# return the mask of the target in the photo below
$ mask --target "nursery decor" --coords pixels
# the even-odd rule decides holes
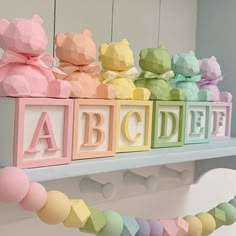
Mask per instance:
[[[110,171],[121,169],[125,171],[121,175],[123,184],[141,185],[148,190],[155,190],[158,182],[154,175],[137,174],[127,168],[161,164],[158,170],[159,177],[174,178],[184,184],[192,183],[193,175],[189,169],[177,170],[167,166],[173,162],[180,162],[169,158],[177,153],[168,150],[161,159],[155,151],[150,151],[150,161],[146,161],[139,152],[126,158],[126,154],[117,155],[114,162],[110,159],[106,162],[99,160],[92,164],[82,159],[111,157],[120,152],[129,152],[146,151],[152,148],[171,147],[208,142],[215,139],[229,139],[231,130],[232,96],[230,92],[220,92],[217,83],[223,79],[221,68],[214,56],[197,60],[193,51],[186,53],[179,53],[171,57],[164,45],[157,48],[143,48],[140,52],[139,64],[142,70],[140,74],[134,65],[134,57],[128,41],[124,39],[120,41],[101,44],[99,48],[99,62],[95,62],[96,58],[96,46],[90,31],[86,29],[81,32],[58,33],[55,38],[56,54],[60,61],[59,67],[55,69],[55,59],[50,55],[44,54],[47,43],[46,33],[42,27],[43,20],[36,14],[30,18],[18,18],[11,20],[0,19],[0,48],[4,51],[0,63],[0,108],[1,112],[0,133],[0,203],[9,204],[17,204],[24,210],[36,214],[41,221],[49,225],[62,225],[67,228],[74,228],[82,232],[102,236],[208,236],[220,227],[234,224],[236,220],[236,198],[218,205],[208,211],[183,217],[178,215],[171,219],[145,219],[129,215],[124,216],[113,210],[104,210],[87,205],[83,199],[70,199],[65,193],[55,190],[47,191],[41,183],[31,182],[22,169],[37,167],[40,172],[46,167],[56,180],[57,172],[63,172],[63,178],[68,177],[67,173],[74,172],[73,176],[79,176],[77,166],[72,170],[73,163],[62,168],[49,166],[66,164],[77,161],[87,164],[82,165],[80,176],[84,174],[83,169],[104,172],[106,163],[111,166]],[[86,176],[80,179],[79,186],[81,192],[101,195],[105,199],[112,199],[117,190],[113,182],[99,180]],[[119,158],[124,158],[128,165],[119,162]],[[137,159],[132,159],[134,155],[142,161],[137,165]],[[192,161],[197,159],[194,154],[192,158],[183,158]],[[191,154],[191,146],[186,156]],[[89,163],[90,168],[84,168]],[[161,160],[167,157],[167,161]],[[215,147],[211,148],[216,152]],[[157,162],[155,158],[160,158]]]
[[[201,222],[202,226],[202,230],[201,235],[204,236],[209,235],[214,232],[214,231],[216,228],[216,223],[214,218],[209,213],[201,212],[202,213],[198,213],[196,216]]]
[[[107,223],[106,220],[105,216],[101,210],[97,208],[89,207],[90,215],[87,221],[83,227],[80,227],[80,231],[82,232],[94,234],[98,233],[106,224]]]
[[[60,33],[56,35],[55,39],[56,47],[56,56],[60,59],[60,63],[59,67],[66,75],[57,75],[58,81],[69,81],[72,87],[71,95],[69,96],[79,98],[94,98],[113,99],[115,96],[115,89],[110,86],[105,84],[101,84],[99,80],[99,76],[101,71],[101,67],[100,63],[94,63],[96,56],[96,46],[92,38],[92,34],[89,30],[85,29],[80,33],[72,33],[72,32],[65,34]]]
[[[211,127],[211,104],[207,102],[186,102],[185,127],[185,144],[196,143],[200,143],[209,142]]]
[[[76,200],[71,200],[71,209],[69,214],[63,223],[65,227],[75,228],[79,227],[83,227],[86,223],[91,215],[91,213],[88,207],[83,200],[79,199],[74,199]]]
[[[47,193],[45,188],[40,184],[35,182],[31,182],[29,188],[27,195],[24,198],[20,203],[20,206],[24,209],[28,211],[35,212],[39,211],[45,204],[47,200]]]
[[[100,78],[103,84],[109,84],[116,88],[116,99],[129,99],[144,100],[148,100],[150,96],[150,92],[144,88],[136,88],[134,83],[134,79],[138,76],[138,72],[134,65],[134,59],[132,50],[129,46],[129,42],[125,39],[119,42],[112,42],[108,44],[104,43],[100,45],[99,52],[99,60],[101,61],[103,68]]]
[[[218,89],[217,83],[221,81],[223,78],[222,72],[219,64],[216,59],[217,58],[213,56],[209,58],[204,58],[199,60],[200,70],[200,72],[202,76],[201,80],[197,83],[200,89],[207,90],[211,92],[211,96],[210,101],[217,102],[231,102],[232,100],[232,94],[228,92],[220,92],[219,87]]]
[[[70,200],[64,193],[57,191],[48,191],[43,206],[39,209],[34,208],[40,220],[49,225],[61,224],[63,223],[65,227],[79,228],[82,232],[92,233],[98,236],[108,236],[112,235],[119,236],[135,236],[139,235],[156,236],[206,236],[212,234],[216,229],[225,225],[232,225],[236,220],[235,198],[231,199],[228,203],[222,203],[208,212],[201,212],[193,216],[178,217],[173,219],[152,219],[146,220],[129,216],[122,216],[113,210],[107,210],[103,211],[96,208],[88,207],[84,201],[80,199],[76,199]],[[21,204],[24,201],[30,202],[35,206],[42,202],[40,198],[35,198],[35,196],[32,192],[32,184],[22,170],[15,167],[8,167],[0,170],[0,202],[5,203],[17,203]],[[45,189],[38,183],[35,188],[39,188],[41,193],[42,198],[45,192],[41,190]],[[22,186],[20,188],[16,186]]]
[[[142,70],[142,72],[139,76],[135,82],[136,87],[147,88],[151,94],[150,99],[155,100],[184,100],[185,96],[183,90],[177,88],[173,88],[170,84],[170,79],[175,76],[171,68],[171,57],[168,52],[166,48],[162,45],[158,48],[144,48],[140,51],[140,55],[139,64]]]
[[[178,217],[174,219],[174,221],[176,224],[178,228],[178,231],[177,236],[183,236],[188,235],[189,228],[189,224],[185,219],[181,217]]]
[[[138,87],[147,88],[151,94],[150,99],[154,100],[153,105],[152,139],[152,148],[163,147],[179,146],[183,145],[184,133],[183,134],[184,126],[184,118],[185,106],[183,102],[177,102],[185,99],[185,92],[181,89],[177,88],[173,88],[170,83],[171,78],[175,76],[171,68],[171,57],[165,47],[162,45],[158,48],[144,48],[140,51],[140,55],[139,63],[142,70],[141,74],[139,76],[135,81],[135,85]]]
[[[231,135],[231,127],[232,107],[232,103],[230,102],[211,102],[211,135],[210,139],[213,140],[220,140],[229,139]]]
[[[182,101],[153,101],[153,109],[152,132],[152,141],[151,148],[165,147],[182,146],[184,143],[184,138],[185,116],[185,103]]]
[[[124,216],[122,217],[123,223],[123,230],[120,236],[135,236],[139,230],[140,229],[139,225],[134,217],[130,216]]]
[[[63,193],[58,191],[49,191],[47,194],[47,200],[44,206],[38,211],[37,210],[37,214],[41,221],[45,223],[50,225],[59,224],[63,223],[64,219],[65,221],[69,215],[71,211],[71,203],[67,196]]]
[[[115,156],[115,145],[116,141],[114,137],[116,133],[116,123],[117,113],[116,102],[113,100],[99,100],[91,99],[87,100],[83,99],[75,99],[74,102],[74,116],[73,139],[73,160],[88,158],[98,157]]]
[[[138,223],[139,227],[139,229],[137,233],[136,232],[136,236],[149,236],[150,234],[150,226],[147,220],[140,218],[136,218],[136,222]]]
[[[188,236],[200,236],[202,232],[203,227],[201,221],[195,216],[186,216],[183,218],[189,225],[188,232]]]
[[[211,209],[208,213],[213,216],[214,219],[216,223],[216,228],[218,228],[222,226],[223,225],[225,225],[226,221],[226,215],[224,211],[216,207],[216,208]]]
[[[193,51],[189,51],[188,53],[181,53],[177,54],[172,57],[172,70],[174,71],[175,75],[171,81],[173,86],[177,88],[182,89],[185,91],[185,100],[190,101],[208,101],[211,99],[211,95],[209,91],[205,90],[199,90],[197,83],[201,80],[202,75],[200,74],[200,70],[199,63]]]
[[[43,21],[38,15],[34,15],[30,18],[18,18],[8,21],[5,19],[0,19],[0,47],[5,51],[0,62],[0,96],[23,97],[44,97],[67,98],[69,97],[71,90],[71,85],[66,81],[56,80],[53,73],[60,74],[65,74],[55,67],[55,60],[51,55],[43,54],[46,48],[47,42],[46,34],[42,26]]]
[[[211,124],[211,139],[226,139],[230,138],[231,117],[232,109],[232,94],[228,92],[220,92],[217,84],[222,81],[223,77],[221,69],[216,57],[213,56],[209,58],[204,58],[199,60],[200,70],[201,75],[202,73],[202,79],[198,83],[199,88],[202,89],[207,90],[211,92],[212,109]]]
[[[30,168],[34,167],[55,165],[69,163],[71,159],[72,131],[73,107],[73,100],[65,99],[33,98],[18,98],[2,97],[0,100],[0,109],[4,111],[1,116],[0,129],[0,147],[2,155],[0,159],[0,166],[16,166],[22,168]],[[9,158],[10,155],[13,158]]]
[[[164,232],[163,226],[160,222],[160,220],[153,219],[149,219],[148,222],[150,226],[150,236],[157,236],[155,235],[162,236],[163,234],[163,230]]]
[[[117,139],[116,150],[117,152],[140,151],[145,150],[149,150],[151,145],[151,133],[152,125],[151,127],[152,113],[152,101],[122,100],[117,100],[117,124],[116,135]]]

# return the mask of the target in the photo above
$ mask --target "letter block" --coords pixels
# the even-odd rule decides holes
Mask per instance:
[[[152,108],[152,101],[124,100],[117,100],[117,112],[118,110],[117,118],[118,116],[117,125],[117,137],[116,152],[129,152],[136,151],[149,150],[151,145],[151,130]]]
[[[186,116],[185,137],[185,144],[204,143],[209,142],[211,125],[211,103],[207,102],[186,102]]]
[[[232,103],[222,102],[221,102],[212,102],[211,105],[212,105],[211,120],[211,139],[214,140],[219,140],[228,139],[230,138],[231,128],[232,105]]]
[[[73,154],[72,159],[74,160],[90,158],[100,157],[115,156],[115,142],[116,120],[116,100],[88,99],[74,99],[74,117],[73,140]]]
[[[1,166],[15,166],[19,168],[28,168],[62,164],[69,163],[71,159],[73,108],[73,100],[67,99],[31,98],[18,98],[2,97],[0,100],[1,120],[0,125],[0,148],[1,152],[0,163]]]
[[[185,109],[185,103],[181,101],[159,101],[155,100],[153,104],[153,109],[152,132],[152,148],[182,146],[184,143]]]

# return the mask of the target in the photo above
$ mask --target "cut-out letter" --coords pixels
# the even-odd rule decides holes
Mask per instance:
[[[213,129],[212,134],[217,134],[219,130],[219,128],[223,126],[224,117],[226,116],[225,112],[219,111],[213,111]]]
[[[196,111],[192,110],[190,111],[191,115],[191,126],[190,135],[195,136],[199,136],[203,134],[205,129],[204,126],[203,124],[202,126],[202,117],[204,117],[204,113],[201,111]]]
[[[32,140],[30,146],[27,151],[24,152],[29,153],[35,153],[41,151],[36,148],[39,141],[39,139],[46,139],[48,147],[48,148],[45,149],[46,152],[52,152],[60,150],[59,149],[56,144],[52,127],[49,116],[47,112],[42,112],[41,116],[38,123],[37,127]]]
[[[160,137],[165,139],[173,137],[177,133],[178,129],[178,124],[179,124],[177,115],[173,112],[169,112],[161,111],[161,126],[160,124],[161,130]],[[171,131],[170,130],[168,134],[168,116],[169,116],[172,122],[170,123],[172,124]]]
[[[94,147],[99,145],[102,143],[103,143],[105,136],[104,132],[101,128],[104,123],[104,117],[102,113],[84,112],[85,120],[85,127],[84,144],[83,142],[82,146],[90,147]],[[93,144],[93,136],[95,130],[97,137],[95,142]],[[96,123],[93,127],[93,122],[94,116],[96,119]]]
[[[122,133],[123,135],[127,140],[131,142],[135,142],[137,140],[141,137],[141,133],[138,133],[134,136],[136,137],[131,137],[131,135],[130,135],[128,130],[129,122],[130,119],[132,115],[135,115],[137,123],[143,122],[142,121],[142,117],[140,112],[136,111],[131,111],[129,112],[124,116],[121,127]]]

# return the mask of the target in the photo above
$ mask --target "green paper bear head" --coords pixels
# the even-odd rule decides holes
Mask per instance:
[[[181,53],[177,54],[172,57],[172,70],[173,70],[175,74],[179,74],[183,75],[187,77],[191,77],[199,74],[200,72],[199,63],[193,51],[189,51],[188,53]]]
[[[142,49],[139,56],[140,56],[139,64],[143,71],[149,71],[157,74],[161,74],[171,70],[171,57],[168,52],[166,48],[163,46],[161,46],[157,48],[146,48]]]

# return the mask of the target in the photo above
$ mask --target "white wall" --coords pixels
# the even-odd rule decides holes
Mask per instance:
[[[45,21],[44,26],[47,32],[49,40],[47,52],[53,53],[53,36],[54,32],[80,31],[84,28],[89,28],[93,33],[97,46],[102,42],[113,40],[118,40],[125,37],[130,41],[131,46],[134,50],[137,64],[139,50],[143,47],[154,47],[161,43],[166,45],[172,54],[180,51],[195,50],[197,0],[115,0],[65,0],[51,0],[43,1],[21,0],[0,0],[1,5],[0,12],[0,16],[9,19],[13,17],[27,17],[35,13],[40,14]],[[190,187],[182,187],[136,197],[125,198],[121,200],[117,200],[101,203],[98,206],[104,209],[112,208],[123,214],[127,214],[150,218],[166,217],[170,218],[180,215],[193,214],[203,211],[207,211],[221,202],[230,200],[235,194],[236,186],[232,181],[236,176],[234,171],[217,170],[212,172],[207,175],[196,185]],[[32,235],[36,236],[47,235],[69,236],[78,235],[82,235],[75,229],[70,230],[60,226],[52,226],[44,225],[35,218],[18,221],[8,224],[2,224],[5,215],[14,214],[9,211],[15,207],[0,206],[0,229],[1,235],[10,236],[17,234],[22,235]],[[76,187],[73,181],[69,185],[67,181],[58,181],[58,183],[53,185],[50,189],[64,189],[66,193],[73,191]],[[235,236],[236,225],[229,227],[224,227],[212,235],[219,236],[226,235],[231,236]],[[220,8],[217,16],[218,18],[222,12]],[[54,16],[56,16],[56,20],[54,25]]]

